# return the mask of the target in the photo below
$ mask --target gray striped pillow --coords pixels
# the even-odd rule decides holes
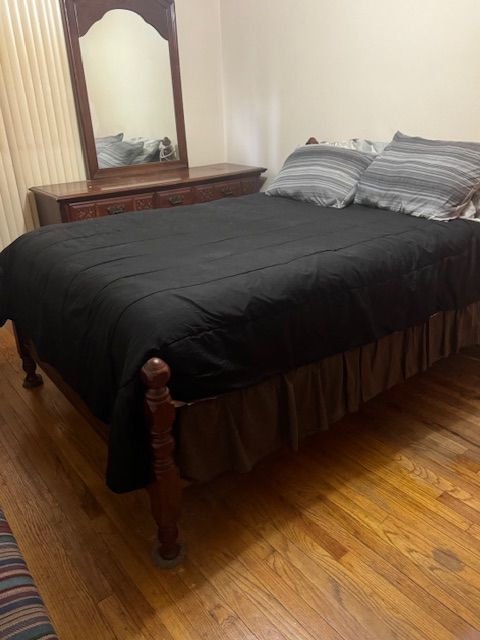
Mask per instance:
[[[132,164],[136,157],[142,153],[144,148],[144,143],[140,142],[133,144],[126,142],[117,142],[105,145],[97,148],[97,155],[98,165],[100,169],[105,168],[113,168]]]
[[[473,196],[480,188],[480,143],[433,140],[407,136],[397,131],[392,141],[386,148],[383,154],[377,157],[361,177],[355,198],[355,203],[434,219],[450,219],[458,217],[468,208]]]
[[[122,141],[124,136],[124,133],[119,133],[119,134],[101,137],[94,140],[98,150],[98,147],[106,146],[107,145]]]
[[[144,145],[143,151],[134,159],[132,164],[141,164],[153,162],[160,161],[160,139],[151,139],[138,137],[136,138],[132,138],[126,141],[130,143],[137,143],[142,142]]]
[[[361,175],[373,160],[375,156],[354,150],[317,144],[303,146],[297,149],[287,158],[282,169],[265,193],[270,196],[282,196],[327,207],[343,208],[352,202],[358,181]]]

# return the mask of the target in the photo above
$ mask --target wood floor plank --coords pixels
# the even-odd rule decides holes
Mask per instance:
[[[388,517],[383,523],[369,523],[362,520],[358,512],[353,513],[343,512],[341,507],[331,502],[327,494],[322,496],[321,500],[314,501],[306,489],[306,481],[301,474],[309,478],[310,486],[315,491],[315,474],[311,466],[299,463],[291,472],[292,478],[299,479],[298,483],[290,482],[285,473],[285,464],[283,468],[285,482],[276,485],[276,491],[298,507],[312,519],[327,524],[340,540],[366,562],[375,566],[380,575],[387,576],[397,585],[397,589],[407,595],[411,600],[415,600],[415,585],[407,584],[402,578],[402,573],[415,581],[417,594],[419,585],[424,591],[423,596],[418,602],[426,603],[429,610],[437,610],[437,605],[429,596],[435,596],[452,611],[447,612],[443,608],[442,622],[453,631],[463,626],[458,617],[450,616],[451,612],[460,612],[469,623],[467,627],[470,631],[480,623],[478,612],[456,598],[456,591],[452,595],[446,584],[440,579],[435,571],[430,571],[430,561],[427,559],[427,568],[419,561],[419,557],[405,552],[405,547],[397,545],[397,530]],[[409,541],[407,536],[404,532],[400,537],[400,541]],[[301,484],[303,491],[301,495],[297,492],[297,484]],[[269,496],[269,503],[274,501],[273,492]],[[274,510],[279,511],[277,502]],[[322,460],[321,469],[325,468]],[[363,545],[358,545],[359,540]],[[339,526],[343,522],[343,527]]]
[[[115,636],[119,640],[146,640],[146,636],[140,631],[136,627],[128,612],[125,609],[115,595],[112,594],[98,603],[98,607],[102,615],[111,628]]]
[[[319,574],[325,571],[332,598],[337,602],[337,607],[328,606],[329,615],[328,619],[332,626],[341,625],[340,629],[350,637],[357,633],[357,637],[367,637],[367,632],[355,628],[349,620],[354,612],[359,610],[358,603],[352,597],[355,593],[355,585],[365,580],[364,589],[369,595],[368,604],[363,603],[361,620],[353,620],[358,624],[362,619],[369,619],[369,629],[375,628],[375,637],[396,637],[396,632],[401,632],[407,637],[424,637],[425,628],[435,632],[437,637],[451,638],[455,636],[443,625],[436,626],[435,619],[427,609],[417,605],[418,587],[412,583],[410,592],[405,596],[405,589],[398,588],[403,576],[391,565],[384,563],[383,572],[376,572],[379,559],[368,547],[358,544],[356,538],[337,526],[332,528],[336,535],[350,550],[338,560],[339,564],[335,566],[333,559],[320,551],[311,526],[303,526],[311,519],[302,515],[289,503],[281,500],[272,488],[264,500],[258,495],[249,498],[247,504],[241,507],[242,499],[239,495],[235,502],[224,507],[236,510],[238,518],[245,519],[277,550],[279,558],[291,557],[291,563],[305,573],[303,580],[294,577],[285,562],[281,563],[292,582],[300,584],[304,596],[310,582],[305,582],[313,576],[318,591]],[[448,621],[453,631],[472,629],[432,599],[434,604],[433,609],[441,610],[444,621]],[[400,615],[402,607],[408,611],[411,619],[416,619],[415,626],[411,627],[404,623],[399,624],[397,620],[406,620],[406,615]],[[335,611],[344,607],[342,620],[335,620]],[[263,512],[269,512],[270,516],[266,518],[259,516]],[[377,611],[383,612],[379,620],[375,620]],[[312,570],[313,562],[317,563],[317,568]],[[394,582],[395,588],[388,587]],[[345,632],[345,624],[350,626]]]
[[[398,519],[416,531],[425,531],[430,541],[434,542],[438,545],[454,545],[460,555],[465,558],[475,571],[480,572],[480,556],[477,549],[463,529],[459,529],[453,526],[439,515],[439,511],[444,513],[436,501],[431,503],[429,511],[424,504],[418,505],[412,497],[411,493],[407,493],[402,485],[386,481],[379,484],[375,476],[385,477],[379,467],[363,457],[359,461],[355,455],[355,460],[348,449],[336,449],[335,454],[331,453],[326,454],[330,459],[330,467],[324,462],[324,466],[328,471],[330,477],[338,482],[348,482],[348,478],[365,470],[370,472],[363,475],[363,491],[369,495],[373,501],[381,500],[390,514],[386,520]],[[342,461],[341,465],[336,464],[338,458]],[[359,444],[355,446],[358,453]]]
[[[276,617],[285,618],[285,605],[287,602],[296,626],[289,628],[285,626],[282,630],[286,637],[304,637],[298,627],[301,621],[310,638],[320,637],[333,640],[345,636],[341,636],[330,614],[331,608],[331,599],[320,585],[320,580],[324,581],[325,577],[319,576],[314,590],[308,583],[305,576],[299,574],[292,565],[290,569],[290,579],[286,580],[282,567],[282,558],[270,543],[252,534],[249,528],[244,528],[241,523],[231,520],[222,507],[222,535],[228,534],[229,545],[227,549],[216,531],[207,526],[206,535],[200,536],[195,542],[204,548],[205,543],[218,550],[218,563],[227,563],[230,569],[235,571],[239,585],[251,584],[249,588],[243,592],[248,598],[248,593],[257,600],[262,596],[262,592],[265,588],[276,601],[265,604],[264,610],[267,614],[274,606]],[[352,625],[350,612],[343,611],[339,616],[344,626]],[[353,629],[362,631],[362,636],[367,640],[371,637],[367,630],[360,625],[353,623]],[[204,502],[215,514],[218,510],[218,503]],[[202,557],[208,556],[208,547],[204,553],[195,554]],[[202,559],[202,566],[206,565]]]
[[[437,524],[438,528],[450,531],[452,536],[459,540],[465,540],[465,546],[471,547],[471,541],[460,532],[455,530],[455,526],[465,530],[469,529],[472,523],[477,521],[480,514],[480,504],[478,486],[478,479],[470,477],[470,472],[458,472],[459,461],[457,456],[448,463],[442,456],[440,452],[425,448],[424,445],[410,444],[411,455],[407,456],[403,454],[391,454],[399,465],[411,476],[412,480],[416,480],[435,489],[439,493],[436,497],[437,503],[422,501],[427,510],[435,505],[435,511],[430,516]],[[357,447],[361,450],[368,446],[370,464],[374,463],[375,457],[371,451],[377,450],[388,441],[402,442],[403,436],[389,434],[385,435],[376,431],[373,439],[364,430],[362,442],[357,442]],[[400,483],[396,473],[390,473],[384,468],[377,468],[377,472],[405,492],[404,483]],[[423,497],[423,490],[411,492],[411,500],[417,501]],[[444,509],[439,506],[440,503],[449,509]],[[375,422],[375,418],[371,418],[371,423]]]
[[[455,607],[461,610],[464,598],[468,592],[469,606],[473,602],[475,606],[463,610],[463,617],[475,626],[479,623],[478,612],[480,608],[477,587],[480,576],[480,566],[478,562],[478,550],[475,554],[464,544],[457,544],[458,537],[445,533],[440,526],[433,527],[429,526],[430,522],[423,509],[416,509],[406,501],[401,490],[389,490],[386,482],[377,487],[378,496],[389,503],[390,515],[376,530],[388,543],[414,562],[425,573],[442,587],[456,602]],[[348,470],[348,465],[342,463],[341,468]]]
[[[480,349],[475,348],[436,364],[433,369],[369,402],[358,414],[348,417],[329,434],[311,438],[298,454],[273,456],[245,476],[232,475],[186,489],[183,530],[188,556],[183,566],[167,573],[157,570],[149,556],[155,533],[144,492],[116,496],[104,484],[106,449],[103,441],[48,379],[43,388],[29,392],[21,387],[21,369],[9,327],[0,330],[0,500],[63,640],[221,640],[480,640]]]

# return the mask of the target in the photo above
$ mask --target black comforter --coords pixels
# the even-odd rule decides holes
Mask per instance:
[[[34,341],[41,357],[56,367],[97,416],[111,424],[107,481],[112,490],[125,491],[145,485],[149,479],[148,434],[141,418],[142,396],[138,375],[139,368],[152,354],[164,358],[172,368],[171,393],[176,399],[189,401],[252,384],[275,374],[369,342],[396,330],[423,323],[428,316],[440,310],[461,308],[480,298],[480,224],[462,220],[438,222],[356,206],[341,210],[329,209],[260,194],[177,209],[130,214],[80,223],[50,226],[23,236],[0,254],[0,322],[10,318]]]

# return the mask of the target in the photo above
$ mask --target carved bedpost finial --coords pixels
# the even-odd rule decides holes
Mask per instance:
[[[145,387],[157,389],[161,387],[165,387],[170,379],[171,374],[169,366],[161,359],[156,357],[148,360],[142,368],[141,373],[142,382],[147,386]]]

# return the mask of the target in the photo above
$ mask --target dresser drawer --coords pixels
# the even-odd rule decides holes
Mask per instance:
[[[264,183],[265,179],[257,177],[252,177],[252,178],[241,180],[241,187],[242,195],[252,194],[259,192],[261,187]]]
[[[105,200],[101,200],[96,203],[97,217],[100,217],[108,215],[114,215],[134,211],[134,201],[133,197],[127,197],[123,198],[118,198]]]
[[[146,210],[154,208],[155,204],[155,198],[153,193],[148,193],[118,198],[113,198],[75,204],[68,204],[67,211],[68,221],[77,221],[110,215],[116,215],[121,213]]]
[[[201,185],[194,187],[195,197],[195,202],[207,202],[227,197],[234,197],[242,195],[242,188],[240,180],[232,180],[223,182]]]
[[[97,215],[96,202],[87,202],[89,203],[75,204],[70,204],[65,207],[68,222],[80,221],[94,218],[98,217]]]
[[[155,205],[155,193],[144,193],[146,194],[141,194],[119,198],[114,198],[106,200],[101,200],[96,203],[98,217],[109,215],[116,215],[121,213],[153,209]]]
[[[180,206],[194,203],[194,194],[191,188],[186,188],[182,189],[177,189],[161,192],[157,192],[156,197],[156,207],[161,208],[166,208]]]
[[[156,208],[155,195],[154,193],[148,193],[144,194],[140,194],[133,197],[133,211],[141,211],[148,210]]]

